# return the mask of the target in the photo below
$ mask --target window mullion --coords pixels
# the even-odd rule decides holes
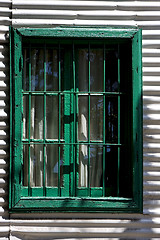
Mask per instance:
[[[64,155],[64,164],[63,162],[64,173],[63,177],[64,181],[63,180],[64,184],[63,193],[61,188],[61,196],[63,196],[68,197],[70,193],[70,184],[71,160],[71,149],[72,147],[70,143],[71,143],[71,124],[70,120],[71,116],[71,79],[70,68],[67,66],[70,66],[70,49],[66,49],[65,51],[64,58],[64,88],[65,92],[64,97],[64,138],[65,142]]]

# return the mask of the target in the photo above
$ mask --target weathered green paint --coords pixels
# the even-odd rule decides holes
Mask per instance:
[[[12,120],[13,116],[12,109],[12,98],[13,100],[12,96],[13,92],[12,87],[12,50],[13,52],[12,45],[12,39],[13,41],[12,34],[12,29],[10,26],[9,30],[10,36],[10,161],[9,178],[9,207],[11,210],[12,204],[12,151],[13,147],[12,145],[13,135]]]
[[[142,37],[141,30],[139,30],[134,37],[132,41],[132,73],[133,83],[132,88],[133,94],[132,92],[133,112],[133,132],[132,137],[133,145],[132,143],[133,161],[133,193],[135,202],[136,202],[140,209],[140,211],[142,211],[143,205],[142,198],[143,200],[142,194],[143,184],[142,180],[143,168],[143,160],[142,162],[143,156],[143,145],[142,147],[143,139],[142,141],[143,135],[143,120],[142,113],[143,115],[142,106],[142,52],[141,54],[142,45],[141,47],[142,41]]]
[[[132,38],[137,31],[137,28],[129,28],[131,29],[123,28],[116,28],[90,27],[55,27],[57,28],[41,29],[21,28],[18,29],[18,30],[22,36],[31,37],[42,37],[67,38],[89,38],[93,39],[94,38],[102,39],[109,38],[119,38],[117,39],[124,38]]]
[[[135,202],[132,201],[128,199],[121,199],[113,200],[115,199],[97,198],[92,198],[90,199],[81,197],[81,198],[76,197],[78,198],[65,198],[45,199],[41,198],[37,199],[38,198],[26,199],[22,198],[18,203],[13,210],[13,212],[16,211],[23,211],[24,209],[29,212],[36,211],[52,211],[75,212],[79,211],[80,212],[114,212],[112,211],[121,212],[136,212],[138,211],[138,207]]]
[[[15,129],[13,133],[13,139],[11,143],[11,150],[13,142],[13,160],[11,166],[11,170],[13,174],[12,189],[12,200],[10,204],[11,211],[59,211],[76,212],[80,211],[89,212],[142,212],[142,85],[141,80],[142,76],[141,67],[141,32],[136,29],[100,28],[88,28],[74,27],[72,28],[36,29],[23,29],[13,30],[14,66],[12,66],[13,72],[13,114]],[[103,179],[103,187],[99,188],[90,188],[90,178],[88,178],[88,188],[78,188],[78,177],[77,173],[79,145],[83,144],[88,145],[88,174],[89,176],[90,154],[90,144],[103,146],[103,174],[105,177],[105,146],[114,146],[119,149],[124,146],[120,142],[120,118],[118,123],[119,128],[118,143],[107,143],[105,137],[105,105],[106,97],[111,96],[116,96],[118,100],[118,111],[120,117],[120,101],[121,97],[126,95],[122,92],[105,92],[105,59],[104,60],[104,92],[98,93],[102,95],[104,100],[103,131],[103,142],[90,141],[90,60],[89,63],[89,73],[88,110],[89,114],[88,133],[88,142],[78,141],[77,134],[78,94],[78,88],[76,85],[74,44],[73,43],[75,38],[79,39],[83,39],[84,43],[88,44],[90,53],[90,48],[89,44],[92,39],[100,39],[104,44],[104,57],[105,55],[105,47],[107,50],[107,41],[111,39],[118,41],[129,39],[132,41],[132,92],[130,101],[133,103],[132,108],[133,121],[132,122],[132,143],[133,179],[133,199],[125,199],[121,197],[106,197],[105,181]],[[45,85],[42,92],[31,91],[31,63],[29,66],[29,91],[22,91],[22,43],[23,39],[32,43],[32,37],[42,37],[42,41],[47,42],[47,38],[62,38],[63,43],[68,42],[63,38],[72,38],[68,43],[73,49],[66,48],[65,59],[64,74],[65,78],[64,85],[64,91],[61,91],[61,65],[59,57],[59,91],[47,93]],[[22,144],[44,144],[44,151],[45,149],[45,144],[59,144],[58,175],[58,187],[54,187],[50,188],[45,186],[45,173],[44,175],[42,188],[30,188],[30,175],[28,182],[28,187],[22,187],[21,182]],[[22,140],[22,95],[29,95],[29,109],[31,109],[31,95],[43,95],[44,99],[44,114],[46,111],[46,95],[50,96],[55,95],[59,96],[59,136],[57,141],[45,139],[45,119],[44,122],[44,139],[30,139],[30,129],[29,132],[29,139]],[[60,188],[60,146],[64,145],[64,186]],[[61,141],[60,137],[61,121],[60,123],[61,113],[61,97],[63,93],[64,99],[64,141]],[[118,65],[118,73],[119,71],[118,81],[120,84],[120,59]],[[69,67],[72,62],[73,72],[70,72]],[[73,54],[73,60],[71,60],[71,51]],[[44,66],[44,75],[46,71],[46,66]],[[59,45],[59,55],[60,57],[60,43]],[[45,151],[44,152],[44,164],[45,162]],[[30,152],[28,162],[30,163]],[[43,171],[45,172],[45,163]],[[116,180],[119,181],[119,175]],[[91,93],[97,94],[96,91]],[[31,52],[31,44],[29,48]],[[46,83],[46,76],[44,80]]]
[[[15,53],[13,59],[14,63],[13,74],[13,80],[14,78],[13,85],[14,90],[13,93],[13,102],[14,106],[13,111],[13,134],[13,151],[12,172],[12,196],[13,196],[12,200],[12,204],[14,205],[19,201],[21,197],[22,173],[22,147],[21,143],[22,137],[22,123],[23,125],[22,118],[22,91],[21,93],[22,87],[22,71],[23,67],[22,64],[23,60],[22,51],[22,39],[18,32],[15,30],[13,30],[14,39],[13,42],[13,48]]]

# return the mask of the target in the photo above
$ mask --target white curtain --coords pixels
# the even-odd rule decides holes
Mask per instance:
[[[79,162],[79,187],[98,187],[102,186],[101,180],[102,180],[102,159],[103,147],[97,147],[94,145],[90,145],[90,159],[88,159],[88,153],[89,151],[87,143],[83,145],[80,145]],[[98,141],[103,140],[103,130],[102,132],[103,124],[103,96],[101,97],[91,93],[90,98],[90,140]],[[103,49],[92,49],[90,52],[90,90],[96,92],[103,92]],[[79,125],[79,135],[78,137],[80,141],[88,141],[88,114],[89,108],[88,103],[89,95],[84,93],[85,94],[79,94],[79,119],[78,123]],[[78,51],[78,76],[79,76],[78,80],[80,85],[79,90],[88,92],[89,88],[88,87],[88,50],[82,49]],[[90,178],[90,186],[88,186],[88,177]],[[89,169],[90,175],[88,176],[88,171]]]

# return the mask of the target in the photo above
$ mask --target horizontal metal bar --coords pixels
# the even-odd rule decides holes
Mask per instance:
[[[23,140],[23,142],[22,140],[23,144],[31,144],[29,145],[36,144],[49,144],[64,145],[89,145],[87,146],[94,145],[98,145],[103,147],[104,146],[112,147],[111,146],[115,147],[113,146],[118,147],[122,147],[126,145],[122,144],[118,144],[106,143],[92,142],[94,143],[90,142],[91,143],[86,142],[70,143],[66,143],[63,141],[60,142],[56,141],[46,141],[48,140],[43,141],[37,140],[31,141]]]
[[[53,92],[45,91],[23,91],[23,93],[22,91],[23,95],[45,95],[43,94],[48,95],[55,95],[62,94],[60,95],[67,94],[71,94],[86,95],[103,95],[101,96],[106,95],[117,95],[117,96],[121,95],[125,95],[127,93],[119,92],[80,92],[74,91],[76,92],[72,91],[74,92],[68,91],[51,91]]]

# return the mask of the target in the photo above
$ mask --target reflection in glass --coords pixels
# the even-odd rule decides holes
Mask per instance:
[[[88,187],[88,182],[90,182],[90,187],[102,187],[103,185],[103,176],[102,178],[103,170],[103,148],[98,146],[95,146],[91,145],[90,150],[90,160],[88,158],[88,146],[86,145],[80,145],[79,148],[79,187]],[[89,169],[88,168],[89,160],[90,162]],[[88,176],[89,175],[90,180],[89,178],[88,180]],[[88,170],[89,170],[89,174],[88,174]]]
[[[23,136],[24,140],[26,137],[28,140],[29,136],[28,132],[29,128],[29,118],[28,120],[29,114],[28,115],[29,109],[29,97],[27,96],[23,96]]]
[[[78,101],[79,114],[78,115],[78,139],[80,140],[87,141],[88,139],[88,96],[86,96],[82,95],[84,96],[79,96]]]
[[[45,166],[46,172],[46,186],[49,186],[58,187],[58,176],[60,173],[60,186],[63,186],[63,146],[60,147],[60,160],[59,157],[59,147],[58,145],[54,145],[48,144],[46,147],[46,168]],[[60,172],[59,174],[59,170],[60,168]],[[59,163],[58,161],[59,158]]]
[[[44,50],[42,49],[32,49],[31,52],[31,90],[34,91],[39,91],[44,90]]]
[[[43,145],[39,144],[30,145],[30,186],[33,187],[42,187],[43,185]]]
[[[23,67],[24,65],[23,70],[23,89],[24,91],[28,91],[29,89],[29,49],[24,49],[23,52]]]
[[[86,145],[80,145],[79,148],[79,187],[88,187],[88,146]]]
[[[79,91],[86,91],[84,92],[88,91],[88,78],[89,74],[88,69],[88,47],[87,49],[83,48],[85,49],[77,49],[77,56],[76,60],[77,58],[76,65],[76,75],[77,79],[76,80],[78,83]]]
[[[106,90],[107,92],[112,91],[110,92],[115,92],[119,91],[118,76],[118,51],[116,50],[106,50],[105,61],[105,67],[106,71],[105,72],[106,86]]]
[[[103,66],[104,66],[103,61],[103,48],[99,49],[91,49],[90,52],[90,90],[93,91],[98,92],[102,92],[103,90],[104,71]]]
[[[70,80],[73,79],[73,69],[72,62],[73,64],[72,54],[72,50],[71,45],[61,45],[60,54],[60,60],[61,76],[61,91],[66,90],[64,91],[68,90],[70,91],[73,86],[73,81]]]
[[[58,67],[58,50],[56,49],[46,49],[46,90],[51,91],[58,91],[59,80]]]
[[[46,96],[46,138],[49,139],[58,139],[58,131],[59,123],[58,121],[59,117],[58,113],[59,111],[58,96],[56,95],[57,96],[53,95],[55,96]]]
[[[43,96],[31,96],[31,119],[30,126],[31,134],[30,138],[33,139],[43,139],[43,125],[44,120],[43,105]]]
[[[90,100],[90,139],[93,140],[103,140],[103,96],[95,96],[91,95]]]
[[[28,186],[28,168],[29,154],[29,146],[27,145],[23,145],[23,186]]]
[[[103,148],[98,146],[91,145],[90,150],[90,187],[102,187],[103,185],[103,154]]]
[[[112,142],[117,143],[118,139],[118,101],[117,97],[109,97],[111,98],[106,98],[106,130],[106,141],[108,142]]]
[[[118,160],[118,151],[117,147],[113,147],[107,146],[105,152],[105,156],[106,164],[105,162],[106,170],[106,196],[117,196],[117,178]]]

